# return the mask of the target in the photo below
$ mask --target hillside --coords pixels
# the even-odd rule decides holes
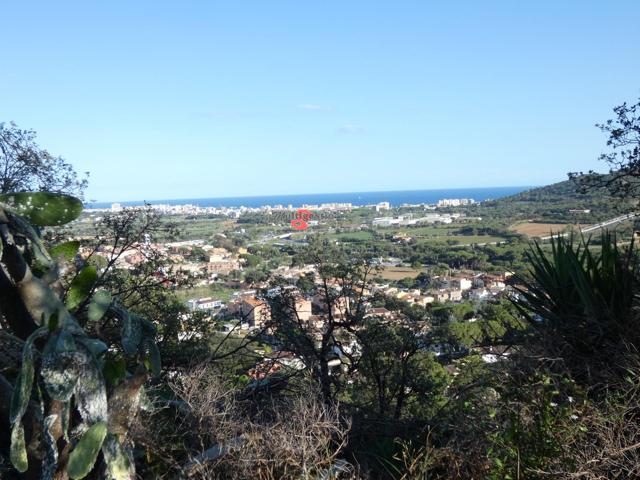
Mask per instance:
[[[548,222],[591,223],[631,211],[634,207],[631,202],[623,202],[612,197],[605,188],[595,189],[586,193],[579,193],[575,180],[568,180],[529,190],[507,197],[493,201],[483,203],[477,213],[496,218],[503,218],[507,217],[518,220],[532,220]],[[574,212],[579,210],[588,211],[590,213]]]

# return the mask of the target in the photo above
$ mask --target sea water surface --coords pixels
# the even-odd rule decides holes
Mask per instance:
[[[394,207],[406,204],[432,204],[442,199],[461,198],[468,198],[480,201],[500,198],[518,193],[536,187],[528,186],[465,188],[443,189],[396,191],[303,194],[208,198],[160,200],[150,200],[145,202],[152,204],[184,205],[189,204],[204,207],[248,207],[255,208],[263,206],[274,206],[278,205],[298,207],[305,205],[317,205],[329,203],[350,203],[355,206],[376,204],[382,202],[388,202]],[[86,204],[87,208],[109,208],[113,202],[96,202]],[[117,202],[124,206],[144,205],[145,201]]]

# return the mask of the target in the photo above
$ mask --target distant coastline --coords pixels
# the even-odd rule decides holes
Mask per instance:
[[[278,205],[298,207],[305,205],[317,205],[325,203],[350,203],[355,206],[376,204],[382,202],[389,202],[393,208],[405,204],[432,204],[442,199],[455,198],[469,198],[479,201],[501,198],[534,188],[534,186],[513,186],[509,187],[460,188],[399,191],[356,192],[313,194],[249,196],[239,197],[223,197],[188,199],[156,200],[150,200],[146,203],[154,204],[177,205],[195,205],[201,207],[243,207],[258,208],[264,206],[274,206]],[[114,203],[118,203],[124,206],[136,206],[144,204],[144,201],[121,201],[119,202],[95,202],[86,204],[86,208],[108,208]]]

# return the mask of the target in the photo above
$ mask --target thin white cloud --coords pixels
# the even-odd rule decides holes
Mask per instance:
[[[300,104],[296,107],[299,109],[309,111],[327,111],[331,110],[331,108],[323,105],[307,103],[308,104]]]
[[[365,128],[359,125],[349,123],[342,126],[337,129],[337,132],[343,134],[358,134],[363,133],[365,132]]]

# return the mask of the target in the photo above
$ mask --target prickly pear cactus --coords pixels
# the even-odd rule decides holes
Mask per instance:
[[[152,323],[123,309],[106,291],[95,289],[97,274],[94,267],[84,267],[71,283],[64,302],[53,287],[58,281],[56,257],[73,257],[79,246],[76,241],[62,245],[51,254],[43,246],[37,227],[64,224],[76,218],[81,212],[81,202],[71,197],[46,193],[21,193],[0,197],[0,327],[23,341],[21,364],[12,383],[0,375],[0,384],[11,384],[9,416],[11,435],[10,461],[18,472],[35,472],[43,479],[65,478],[78,479],[99,475],[103,478],[122,480],[135,478],[134,465],[127,441],[127,430],[137,410],[144,382],[150,374],[160,371],[160,356],[155,340],[156,329]],[[99,339],[91,338],[78,321],[78,314],[87,322],[98,322],[106,316],[121,324],[121,340],[119,345],[108,345]],[[138,365],[133,375],[126,372],[126,364]],[[113,356],[114,350],[120,350],[120,356]],[[101,451],[103,461],[96,465]]]
[[[67,195],[45,192],[21,192],[16,193],[0,195],[0,201],[34,225],[41,226],[53,226],[62,225],[71,221],[78,217],[82,211],[82,203],[77,198]]]

